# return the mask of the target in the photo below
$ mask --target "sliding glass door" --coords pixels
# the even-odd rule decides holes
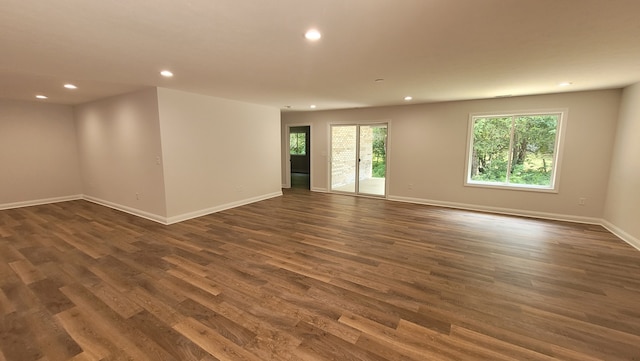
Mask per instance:
[[[369,124],[365,125],[331,125],[331,191],[384,197],[386,193],[386,164],[387,124]]]

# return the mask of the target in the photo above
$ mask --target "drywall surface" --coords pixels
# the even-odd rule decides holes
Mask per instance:
[[[157,93],[155,87],[136,92],[104,99],[81,105],[76,107],[76,121],[84,194],[91,199],[140,215],[161,221],[166,215],[165,199],[157,99]]]
[[[604,218],[617,228],[617,232],[623,233],[624,238],[631,242],[635,241],[636,246],[640,249],[640,118],[640,82],[624,89],[621,103],[616,138],[612,158],[606,206]]]
[[[0,100],[0,208],[4,207],[19,206],[77,197],[82,194],[73,110],[71,106],[12,100]]]
[[[167,212],[170,222],[205,214],[281,194],[280,173],[280,114],[279,109],[163,88],[158,88],[158,98],[167,201]]]

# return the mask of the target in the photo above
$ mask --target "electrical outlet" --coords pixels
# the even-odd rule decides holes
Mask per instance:
[[[586,203],[587,199],[583,197],[581,197],[580,199],[579,197],[578,204],[579,205],[583,206],[586,205]]]
[[[409,189],[407,190],[413,190],[413,185],[414,184],[410,183],[407,188]]]
[[[139,193],[134,194],[136,195],[136,200],[139,200],[140,198],[140,197]]]

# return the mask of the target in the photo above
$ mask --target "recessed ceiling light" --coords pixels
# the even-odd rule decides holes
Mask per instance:
[[[321,34],[318,30],[314,29],[310,29],[312,30],[308,30],[305,34],[305,38],[311,41],[316,41],[320,39],[322,35]]]
[[[173,77],[174,74],[170,71],[168,70],[164,70],[159,73],[164,77]]]
[[[312,109],[315,109],[316,107],[316,105],[310,105],[311,110]]]
[[[64,87],[64,88],[71,89],[77,89],[77,86],[76,86],[72,84],[68,83],[69,84],[65,84]]]
[[[572,85],[572,82],[562,82],[557,85],[561,87],[566,87]]]
[[[410,96],[405,96],[404,99],[406,101],[411,101],[413,98]]]
[[[35,97],[39,99],[47,99],[48,97],[44,95],[36,95]]]

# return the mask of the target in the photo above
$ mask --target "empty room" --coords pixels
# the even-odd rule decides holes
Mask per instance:
[[[410,360],[558,360],[581,361],[640,360],[640,33],[640,0],[281,0],[101,1],[62,0],[54,2],[0,0],[0,361],[214,360]]]

